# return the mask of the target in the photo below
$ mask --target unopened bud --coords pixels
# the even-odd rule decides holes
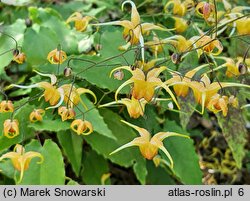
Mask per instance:
[[[96,44],[95,46],[95,50],[98,51],[100,51],[102,49],[102,45],[100,44]]]
[[[17,49],[16,48],[13,52],[13,56],[15,56],[19,55],[20,51]]]
[[[246,64],[245,64],[241,62],[240,64],[239,62],[238,68],[238,72],[239,70],[240,74],[246,74],[247,70],[247,68]]]
[[[32,20],[30,18],[26,18],[25,21],[25,23],[27,27],[31,27],[32,25]]]
[[[123,80],[124,76],[124,72],[120,70],[118,70],[114,72],[114,78],[118,80]]]
[[[72,72],[72,69],[70,67],[66,67],[64,70],[64,76],[67,77],[71,76]]]
[[[174,53],[171,55],[171,59],[174,64],[175,64],[179,63],[180,59],[180,55],[176,53]]]

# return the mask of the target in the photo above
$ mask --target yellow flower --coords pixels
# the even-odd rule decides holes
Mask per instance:
[[[250,18],[248,17],[244,18],[242,18],[238,20],[236,20],[236,27],[239,35],[250,35]]]
[[[207,66],[208,66],[208,64],[204,64],[204,65],[199,66],[192,70],[187,72],[183,77],[177,72],[173,72],[172,75],[173,77],[169,79],[164,83],[168,85],[171,84],[172,84],[175,92],[177,96],[179,96],[186,97],[189,91],[189,86],[185,84],[181,84],[183,83],[187,83],[191,82],[192,79],[196,72]]]
[[[245,87],[250,88],[250,86],[238,83],[217,82],[214,82],[212,83],[206,74],[204,74],[200,81],[201,82],[193,81],[188,83],[187,85],[192,89],[197,103],[198,103],[202,105],[202,114],[204,111],[204,107],[207,107],[207,105],[213,96],[217,94],[220,89],[227,87]]]
[[[216,95],[212,96],[207,105],[207,109],[208,109],[214,113],[218,113],[218,112],[222,111],[223,116],[227,116],[228,110],[228,106],[227,108],[228,102],[228,97],[226,96],[221,96],[218,94],[214,94]]]
[[[43,120],[43,116],[45,113],[46,112],[42,109],[34,109],[30,114],[29,116],[30,122],[34,122],[41,121]]]
[[[162,42],[167,43],[168,43],[174,46],[179,53],[185,52],[192,49],[192,42],[189,40],[188,40],[184,37],[180,35],[174,35],[176,36],[172,36],[168,38],[162,40]]]
[[[51,83],[47,82],[41,82],[31,85],[27,86],[12,84],[10,86],[27,89],[28,88],[43,88],[44,90],[44,92],[42,96],[44,96],[46,102],[49,102],[52,106],[45,109],[55,108],[59,107],[62,103],[64,98],[64,92],[62,88],[58,88],[55,86],[54,85],[56,84],[57,80],[56,76],[52,74],[45,74],[34,71],[40,75],[48,77],[50,77],[51,81]]]
[[[149,71],[150,70],[154,67],[156,66],[156,62],[157,62],[164,59],[165,58],[159,58],[157,59],[153,59],[147,62],[143,61],[136,61],[135,64],[136,67],[143,70],[145,72]]]
[[[88,135],[92,133],[93,132],[93,128],[92,124],[88,121],[79,119],[75,119],[77,120],[74,120],[71,124],[70,128],[79,135]]]
[[[58,108],[58,113],[61,117],[63,122],[64,121],[69,119],[73,119],[74,118],[76,114],[73,108],[68,108],[64,106],[62,106]]]
[[[6,136],[8,138],[13,138],[17,136],[18,134],[19,136],[19,124],[18,120],[14,119],[15,120],[8,119],[6,120],[5,120],[3,125],[4,129],[4,136]]]
[[[76,30],[81,32],[86,30],[86,29],[88,25],[90,20],[93,19],[93,18],[89,16],[85,16],[83,17],[81,13],[77,12],[75,12],[67,19],[66,23],[74,22],[75,24],[75,26]]]
[[[11,159],[14,168],[20,172],[20,178],[18,182],[16,183],[20,183],[21,182],[23,177],[24,171],[28,169],[31,159],[35,157],[39,157],[41,160],[37,163],[41,164],[43,161],[43,157],[40,153],[31,151],[25,153],[25,151],[24,147],[18,144],[15,147],[13,152],[10,152],[5,154],[0,157],[0,161],[7,158]]]
[[[50,52],[49,53],[47,57],[47,60],[52,64],[62,64],[67,58],[67,56],[65,52],[57,48],[55,49]]]
[[[173,17],[175,21],[174,28],[175,26],[175,30],[177,33],[181,33],[185,31],[186,31],[186,30],[188,27],[187,21],[185,19],[178,17]]]
[[[6,100],[0,102],[0,113],[9,112],[13,112],[14,111],[14,107],[12,101],[9,100],[5,101]]]
[[[133,118],[139,118],[139,117],[144,115],[145,106],[147,102],[143,99],[138,100],[136,99],[132,96],[131,99],[125,98],[122,99],[117,101],[112,102],[102,105],[99,106],[99,108],[109,106],[115,104],[122,104],[126,106],[128,112],[130,117]]]
[[[210,15],[214,14],[215,8],[216,7],[212,4],[205,2],[201,2],[199,3],[198,3],[196,7],[196,11],[198,14],[198,15],[202,17],[207,21],[210,16]]]
[[[173,136],[177,136],[182,137],[189,138],[188,136],[180,134],[173,132],[159,132],[157,133],[152,137],[150,133],[145,129],[129,123],[125,121],[121,120],[124,123],[138,131],[140,135],[140,137],[136,137],[135,139],[113,151],[110,155],[118,152],[125,148],[133,146],[138,146],[143,157],[149,160],[152,160],[157,154],[159,149],[167,156],[170,161],[170,167],[173,168],[174,163],[172,157],[164,146],[163,142],[162,142],[165,138]]]
[[[168,13],[168,8],[173,5],[173,11],[172,11],[174,15],[184,16],[185,15],[187,10],[186,5],[179,0],[170,0],[164,7],[165,12]]]
[[[71,85],[73,84],[65,84],[60,87],[61,88],[64,90],[64,102],[72,108],[80,102],[81,102],[83,106],[87,109],[87,106],[85,105],[80,97],[82,94],[86,94],[87,93],[93,96],[94,98],[94,105],[97,101],[97,99],[95,95],[91,90],[83,88],[77,88],[73,86]]]
[[[129,84],[134,83],[133,89],[132,91],[132,95],[135,99],[139,100],[143,98],[148,102],[149,102],[153,99],[155,89],[161,87],[165,89],[166,91],[171,97],[176,104],[179,109],[179,106],[175,97],[171,90],[164,84],[159,77],[160,73],[167,69],[163,66],[161,67],[152,69],[145,74],[141,69],[137,68],[134,70],[130,70],[132,69],[128,66],[123,66],[113,69],[111,72],[111,74],[118,69],[124,69],[130,71],[132,75],[132,77],[121,85],[117,90],[115,94],[115,99],[117,102],[117,96],[121,89],[125,87],[125,86]]]
[[[222,44],[221,43],[218,39],[213,39],[210,37],[206,35],[202,35],[200,38],[196,37],[191,38],[195,40],[195,42],[194,46],[200,49],[197,50],[198,54],[199,58],[200,56],[203,52],[203,51],[210,54],[214,55],[218,55],[222,52],[223,48]]]
[[[14,52],[14,54],[13,61],[17,62],[19,64],[25,63],[24,62],[26,58],[26,57],[25,53],[17,51],[18,52]]]
[[[130,42],[130,44],[134,45],[139,43],[140,40],[141,45],[142,47],[144,43],[142,35],[144,34],[148,34],[150,30],[154,29],[157,30],[164,30],[166,31],[167,29],[161,27],[153,24],[151,23],[141,23],[140,16],[134,3],[134,2],[127,0],[122,3],[122,11],[124,6],[124,5],[128,3],[130,4],[132,8],[131,11],[131,20],[116,21],[104,23],[94,24],[97,25],[101,25],[99,26],[106,25],[119,25],[124,27],[123,36],[126,41]]]

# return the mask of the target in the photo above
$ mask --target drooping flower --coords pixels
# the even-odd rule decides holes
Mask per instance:
[[[163,52],[163,48],[164,44],[157,36],[154,36],[152,41],[145,42],[145,47],[149,47],[149,48],[154,55],[156,59],[157,58],[159,53]]]
[[[67,56],[65,52],[57,48],[48,53],[47,60],[52,64],[62,64],[67,58]]]
[[[187,10],[186,5],[179,0],[171,0],[169,1],[168,1],[166,5],[164,7],[165,12],[168,13],[168,9],[172,6],[173,6],[173,10],[172,11],[174,15],[184,16],[185,15]]]
[[[213,38],[213,40],[210,36],[204,35],[200,36],[201,37],[196,36],[192,37],[193,42],[194,40],[194,46],[199,49],[197,49],[198,56],[200,57],[200,56],[203,52],[208,53],[214,55],[218,55],[222,52],[223,48],[222,44],[221,43],[218,39]]]
[[[63,122],[64,121],[69,119],[73,119],[74,118],[76,114],[73,108],[68,108],[64,106],[62,106],[58,108],[58,113],[61,117]]]
[[[207,109],[208,109],[214,113],[218,113],[218,112],[222,111],[223,116],[227,116],[228,110],[228,97],[226,96],[222,96],[219,94],[215,94],[214,97],[213,95],[207,105]]]
[[[6,120],[5,120],[3,125],[4,129],[4,136],[6,136],[8,138],[13,138],[19,135],[19,124],[18,120],[14,119],[15,120],[8,119]]]
[[[187,40],[186,38],[181,35],[175,35],[173,36],[172,36],[162,40],[163,43],[168,43],[172,45],[176,48],[177,52],[181,53],[184,52],[188,51],[192,49],[192,42],[191,40]]]
[[[188,27],[187,21],[185,19],[178,17],[173,17],[173,18],[175,21],[174,28],[175,26],[175,31],[178,33],[183,33]]]
[[[236,21],[236,28],[239,35],[250,35],[250,18],[248,17],[244,18],[242,18]]]
[[[19,50],[15,52],[14,51],[13,61],[18,62],[16,63],[21,64],[25,62],[26,57],[25,53],[21,52]]]
[[[123,149],[133,146],[138,146],[143,157],[149,160],[152,160],[158,153],[159,148],[166,155],[170,161],[170,167],[173,168],[174,164],[173,160],[171,156],[165,147],[164,148],[163,140],[168,137],[176,136],[180,137],[189,138],[189,136],[184,135],[173,132],[159,132],[152,136],[151,135],[146,129],[137,126],[129,123],[123,120],[120,120],[124,123],[133,128],[137,131],[139,132],[140,137],[137,137],[130,142],[124,145],[113,151],[110,155],[118,152],[122,150]]]
[[[14,107],[12,101],[8,100],[7,101],[5,100],[3,101],[1,101],[0,104],[0,113],[11,112],[13,112],[14,111]]]
[[[122,100],[115,101],[101,105],[98,107],[105,107],[110,106],[116,104],[122,104],[126,106],[128,112],[130,117],[133,118],[139,118],[139,117],[144,115],[145,106],[147,102],[143,99],[138,100],[136,99],[132,96],[131,99],[125,98],[120,99]]]
[[[97,101],[97,99],[95,95],[91,90],[83,88],[77,88],[71,84],[65,84],[60,87],[61,88],[62,88],[64,92],[64,100],[65,104],[69,105],[72,108],[80,102],[81,102],[83,106],[87,109],[87,107],[82,100],[80,96],[87,93],[93,96],[94,100],[94,105]]]
[[[74,22],[74,25],[76,30],[81,32],[85,31],[91,19],[92,21],[93,17],[89,16],[82,16],[82,14],[78,12],[74,12],[67,20],[66,23]]]
[[[75,119],[77,120],[74,120],[71,124],[70,128],[79,135],[88,135],[92,133],[93,132],[93,128],[92,124],[88,121],[80,119]]]
[[[47,109],[60,107],[59,106],[62,104],[64,97],[64,92],[62,88],[57,88],[55,85],[57,81],[57,79],[55,75],[51,74],[46,74],[40,73],[36,71],[38,74],[46,77],[50,77],[51,81],[51,83],[47,82],[41,82],[27,86],[12,84],[10,86],[27,89],[28,88],[43,88],[44,90],[43,95],[45,99],[45,101],[50,103],[51,107],[48,107]]]
[[[111,76],[114,71],[115,71],[119,69],[124,69],[129,71],[132,75],[132,77],[121,85],[117,90],[115,94],[115,99],[117,102],[117,96],[121,89],[125,87],[125,86],[133,83],[133,86],[132,95],[135,99],[139,100],[143,98],[148,102],[149,102],[153,99],[155,89],[161,87],[165,89],[166,91],[171,97],[176,104],[179,109],[179,106],[175,97],[171,90],[169,89],[167,85],[164,84],[159,77],[160,73],[167,69],[163,66],[161,67],[152,69],[145,74],[141,69],[137,68],[134,70],[130,70],[132,69],[128,66],[124,66],[113,69],[110,74]]]
[[[43,161],[43,157],[40,153],[32,151],[26,152],[25,154],[25,150],[23,146],[18,144],[15,147],[13,152],[10,152],[5,154],[0,157],[0,161],[7,158],[11,159],[14,168],[20,172],[20,177],[18,182],[16,183],[20,183],[22,181],[24,173],[24,171],[28,169],[32,158],[39,157],[40,159],[40,161],[36,163],[41,164]]]
[[[43,115],[45,114],[45,110],[41,109],[35,109],[30,113],[29,118],[30,122],[35,122],[44,120],[43,119]]]
[[[196,7],[196,11],[198,14],[198,15],[202,17],[207,21],[210,16],[214,14],[215,10],[215,6],[213,4],[206,2],[202,2],[198,3]]]

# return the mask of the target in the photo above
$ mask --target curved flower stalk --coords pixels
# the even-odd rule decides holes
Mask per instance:
[[[117,102],[117,96],[121,89],[125,87],[125,86],[133,83],[134,84],[132,92],[132,96],[136,99],[139,100],[143,98],[148,102],[149,102],[153,99],[155,89],[161,87],[165,89],[166,91],[171,97],[179,109],[179,105],[174,95],[167,85],[161,81],[161,79],[157,77],[161,74],[160,73],[167,69],[163,65],[162,67],[151,69],[153,70],[148,71],[147,75],[145,75],[145,74],[141,69],[137,68],[134,70],[130,70],[132,69],[128,66],[123,66],[114,69],[111,71],[110,76],[111,76],[113,72],[119,69],[124,69],[129,71],[132,75],[132,77],[121,85],[117,90],[115,94],[115,99]]]
[[[7,158],[11,159],[14,168],[20,172],[20,177],[17,183],[19,183],[22,181],[24,173],[24,171],[28,169],[29,167],[30,162],[32,158],[39,157],[40,159],[40,161],[36,163],[40,164],[44,161],[43,157],[40,153],[31,151],[27,152],[25,152],[25,150],[23,146],[18,144],[15,147],[13,152],[10,152],[5,154],[0,157],[0,161]]]
[[[13,138],[19,135],[19,124],[18,120],[14,119],[15,120],[8,119],[4,121],[3,128],[4,126],[3,132],[4,136],[6,136],[8,138]]]
[[[147,33],[148,35],[151,30],[160,30],[165,31],[170,30],[156,25],[155,25],[151,23],[141,23],[140,16],[137,10],[136,6],[133,1],[127,0],[122,3],[122,11],[123,9],[125,4],[130,4],[132,8],[131,11],[131,20],[126,20],[109,22],[96,24],[92,24],[95,25],[101,26],[108,25],[119,25],[123,27],[124,27],[123,36],[125,40],[129,43],[126,46],[127,49],[130,45],[136,45],[140,42],[141,50],[142,60],[144,60],[144,42],[143,35]]]
[[[30,113],[29,118],[30,122],[34,123],[32,122],[42,121],[43,119],[44,113],[45,115],[45,110],[41,109],[35,109]]]
[[[120,99],[122,100],[115,101],[98,106],[100,107],[98,108],[110,106],[116,104],[122,104],[126,106],[128,112],[130,117],[133,118],[139,118],[139,117],[144,115],[145,106],[147,103],[147,101],[143,99],[138,100],[136,99],[132,96],[131,99],[126,98]]]
[[[74,120],[71,124],[70,128],[79,135],[88,135],[92,133],[93,132],[93,128],[92,124],[88,121],[79,119],[75,119],[77,120]]]
[[[12,84],[10,86],[26,89],[31,88],[43,88],[44,90],[44,92],[42,96],[40,97],[43,97],[44,95],[45,101],[50,103],[51,107],[45,108],[47,109],[56,108],[60,106],[63,102],[64,98],[64,92],[62,88],[56,88],[56,86],[53,86],[56,84],[57,80],[56,76],[52,74],[45,74],[35,71],[37,73],[42,76],[49,77],[50,77],[51,81],[51,83],[47,82],[41,82],[27,86]]]
[[[75,29],[80,32],[84,32],[86,30],[89,23],[93,18],[94,17],[88,16],[82,16],[82,14],[78,12],[74,12],[66,21],[66,23],[74,22]]]
[[[185,135],[172,132],[159,132],[157,133],[152,137],[150,133],[145,129],[129,123],[123,120],[120,120],[124,123],[133,128],[137,131],[139,132],[140,137],[136,137],[135,139],[128,143],[122,146],[115,150],[111,153],[109,154],[111,155],[120,151],[123,149],[133,146],[138,146],[143,157],[149,160],[152,160],[158,153],[159,148],[166,155],[170,161],[170,167],[173,168],[174,164],[173,160],[171,156],[165,147],[164,148],[163,140],[169,137],[175,136],[180,137],[188,138],[190,137]]]
[[[209,64],[206,64],[199,66],[192,70],[187,72],[183,77],[177,72],[173,72],[172,75],[173,77],[169,79],[164,83],[168,85],[173,85],[174,90],[177,96],[179,96],[186,97],[189,91],[189,86],[186,84],[180,84],[183,83],[189,83],[191,82],[193,77],[197,72],[205,67],[209,66]]]
[[[71,84],[65,84],[60,87],[61,88],[62,88],[64,92],[64,101],[68,106],[72,108],[80,102],[85,107],[83,108],[87,109],[87,107],[82,100],[80,96],[87,93],[93,96],[94,100],[94,104],[96,104],[97,100],[96,96],[95,95],[91,90],[83,88],[77,88]]]
[[[8,101],[4,100],[0,102],[0,113],[13,112],[14,110],[14,106],[12,102],[13,101],[7,100]]]

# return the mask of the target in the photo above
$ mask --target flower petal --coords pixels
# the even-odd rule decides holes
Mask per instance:
[[[149,140],[151,136],[149,132],[145,129],[129,123],[130,122],[127,122],[123,120],[120,121],[122,122],[133,128],[139,132],[140,136],[144,138]]]

